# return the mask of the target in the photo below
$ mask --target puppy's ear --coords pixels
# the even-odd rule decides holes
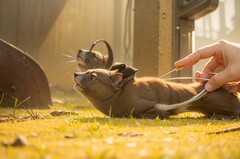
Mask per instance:
[[[108,59],[108,55],[107,55],[103,56],[104,63],[105,62],[107,62],[109,58]]]
[[[116,62],[118,63],[113,64],[111,68],[110,67],[111,72],[112,70],[116,70],[117,72],[121,72],[125,70],[126,66],[125,64],[120,63]]]
[[[119,87],[123,86],[121,84],[121,83],[123,79],[123,74],[121,73],[116,72],[118,71],[111,71],[110,74],[110,79],[114,85],[118,86]]]
[[[122,72],[123,74],[123,78],[126,78],[132,76],[134,77],[135,75],[138,70],[139,69],[137,69],[133,67],[130,66],[126,67],[126,69]]]

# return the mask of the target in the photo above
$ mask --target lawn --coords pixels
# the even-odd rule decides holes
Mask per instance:
[[[63,158],[72,159],[85,159],[124,158],[139,159],[143,158],[158,159],[166,159],[171,158],[184,159],[186,158],[197,159],[203,158],[240,159],[240,131],[217,134],[206,134],[209,132],[240,126],[240,119],[222,119],[222,120],[202,118],[202,114],[192,113],[182,114],[166,120],[162,120],[158,118],[154,119],[118,118],[110,118],[99,112],[81,96],[75,93],[53,92],[54,101],[53,108],[44,110],[33,109],[33,112],[42,116],[42,118],[33,120],[0,122],[0,158],[7,159],[59,159]],[[27,146],[5,146],[1,143],[11,143],[19,135],[24,135],[27,139]],[[75,111],[79,114],[74,114],[57,116],[53,116],[49,113],[57,110]],[[30,115],[24,109],[16,110],[16,116],[26,116]],[[13,113],[13,109],[8,109],[0,108],[0,114],[8,115]]]

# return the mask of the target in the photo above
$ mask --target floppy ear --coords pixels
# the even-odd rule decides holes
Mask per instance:
[[[121,83],[123,79],[123,77],[122,73],[119,73],[115,71],[111,71],[110,76],[110,80],[111,80],[113,84],[119,87],[123,86],[121,84]]]
[[[104,63],[105,62],[107,62],[109,58],[108,59],[108,55],[107,55],[103,56]]]
[[[120,63],[116,62],[118,63],[113,64],[111,68],[110,67],[111,72],[112,70],[116,70],[116,71],[121,73],[121,72],[125,70],[126,66],[125,64]]]
[[[128,68],[127,66],[123,72],[122,71],[123,75],[123,78],[126,78],[132,76],[134,77],[135,75],[138,70],[139,69],[133,68],[135,67],[128,66]]]
[[[112,73],[112,75],[116,75],[120,73],[121,75],[121,80],[120,78],[116,81],[117,80],[113,80],[115,81],[114,83],[116,84],[117,82],[117,86],[121,87],[134,78],[137,71],[137,69],[133,67],[129,66],[124,65],[126,64],[119,63],[115,63],[110,69],[110,70]],[[116,77],[110,77],[113,79],[116,79]]]

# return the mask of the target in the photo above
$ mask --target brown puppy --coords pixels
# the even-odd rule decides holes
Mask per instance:
[[[80,49],[76,56],[76,60],[77,66],[80,71],[85,71],[89,69],[98,68],[104,68],[109,69],[111,66],[113,62],[113,55],[112,50],[110,46],[107,41],[101,39],[94,42],[89,50]],[[92,50],[96,44],[101,43],[99,42],[103,42],[105,43],[108,50],[108,55],[104,55],[97,51],[94,51]]]
[[[134,76],[135,72],[131,75],[127,75],[127,77],[123,77],[124,69],[120,71],[118,69],[111,71],[103,69],[91,69],[85,72],[76,72],[74,75],[75,85],[75,89],[84,96],[99,110],[105,114],[116,117],[131,116],[135,117],[154,118],[158,116],[162,118],[166,118],[170,115],[174,115],[180,113],[190,111],[200,112],[208,116],[211,116],[215,114],[230,116],[240,114],[240,106],[239,99],[233,94],[222,88],[208,94],[203,98],[193,103],[187,107],[176,108],[171,110],[165,111],[158,110],[155,106],[160,103],[169,104],[179,103],[187,100],[199,93],[204,87],[204,85],[199,83],[191,84],[182,84],[164,81],[158,78],[151,77],[135,78]]]

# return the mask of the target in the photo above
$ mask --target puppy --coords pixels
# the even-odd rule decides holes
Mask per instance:
[[[165,104],[173,104],[185,101],[191,98],[200,92],[204,88],[204,84],[199,83],[187,84],[183,84],[165,81],[159,78],[149,77],[135,78],[136,69],[123,65],[112,70],[100,69],[91,69],[85,72],[78,72],[74,73],[75,89],[89,100],[98,110],[107,115],[115,117],[127,117],[131,116],[139,118],[154,118],[158,117],[162,118],[166,118],[170,115],[174,115],[185,112],[193,111],[202,113],[207,116],[211,116],[217,114],[227,116],[240,115],[240,105],[238,97],[222,88],[209,93],[204,97],[192,103],[186,107],[178,107],[171,110],[163,111],[158,109],[156,105],[164,103]]]
[[[113,55],[111,47],[108,43],[108,42],[102,39],[101,39],[94,42],[89,50],[80,49],[76,56],[76,60],[77,66],[80,71],[85,71],[89,69],[98,68],[102,68],[109,69],[111,66],[113,62]],[[92,50],[96,44],[101,43],[99,42],[104,42],[108,50],[108,55],[104,55],[97,51],[94,51]]]

